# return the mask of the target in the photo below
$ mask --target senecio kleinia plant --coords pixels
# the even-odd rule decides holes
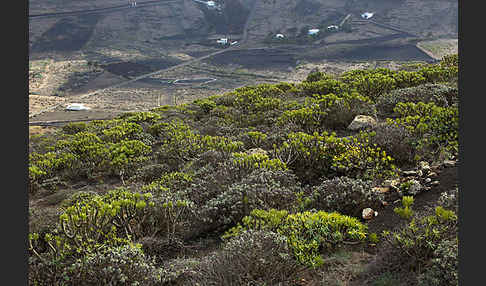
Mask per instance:
[[[154,207],[152,200],[152,194],[148,193],[144,194],[137,193],[133,193],[123,188],[118,188],[102,196],[96,195],[84,200],[75,200],[72,205],[68,206],[59,217],[59,227],[51,233],[47,233],[44,238],[51,253],[58,257],[63,257],[73,255],[84,255],[95,252],[105,246],[116,246],[126,244],[137,238],[142,234],[141,230],[142,224],[149,215],[149,209]],[[30,249],[34,254],[42,259],[35,247],[40,237],[35,233],[29,234],[29,243]]]
[[[250,216],[243,218],[242,223],[231,229],[222,238],[227,238],[237,236],[243,231],[250,229],[265,230],[273,231],[285,236],[289,245],[298,261],[304,265],[315,266],[321,265],[324,261],[320,254],[322,248],[327,252],[342,244],[360,242],[366,240],[367,226],[359,222],[358,219],[336,213],[328,213],[323,211],[313,212],[306,212],[291,214],[284,210],[281,211],[274,209],[268,211],[256,209],[251,212]]]

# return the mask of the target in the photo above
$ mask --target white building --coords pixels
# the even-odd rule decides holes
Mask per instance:
[[[330,31],[338,31],[339,29],[340,28],[336,25],[331,25],[327,27],[327,30]]]
[[[218,40],[217,39],[217,43],[224,45],[228,44],[228,39],[226,38],[222,38]]]
[[[284,37],[284,35],[282,34],[276,34],[276,36],[275,37],[279,39],[283,39]]]
[[[364,19],[371,19],[369,18],[373,17],[374,13],[368,12],[366,12],[362,14],[361,13],[361,17]]]
[[[309,29],[308,31],[308,35],[314,35],[318,34],[320,30],[318,29]]]

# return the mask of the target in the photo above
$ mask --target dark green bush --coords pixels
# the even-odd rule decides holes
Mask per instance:
[[[424,271],[430,260],[434,257],[434,253],[438,248],[442,241],[454,238],[457,233],[457,217],[453,211],[443,209],[442,207],[437,206],[433,215],[412,218],[411,222],[402,229],[394,232],[384,231],[382,235],[385,239],[393,248],[398,250],[405,259],[404,260],[409,269],[419,274]]]
[[[370,142],[382,148],[387,154],[392,154],[397,165],[410,164],[414,162],[416,153],[417,151],[413,143],[417,138],[409,130],[402,126],[397,126],[392,124],[380,123],[373,129],[374,136],[370,136]]]
[[[420,102],[429,103],[433,103],[441,107],[451,106],[458,101],[458,89],[439,84],[428,83],[413,87],[393,90],[389,93],[380,96],[376,101],[376,106],[378,113],[381,117],[395,117],[399,114],[394,113],[394,109],[397,104],[401,102],[405,103],[408,102],[416,103]]]
[[[299,190],[297,179],[291,172],[279,170],[257,169],[251,173],[240,181],[233,184],[225,191],[209,201],[204,205],[203,212],[213,221],[217,221],[224,225],[230,225],[238,222],[245,216],[249,215],[251,210],[256,209],[263,209],[268,210],[273,208],[280,209],[289,209],[293,207],[296,198],[296,194]]]
[[[159,285],[161,280],[161,270],[156,267],[154,260],[145,256],[139,245],[131,245],[126,245],[114,248],[108,248],[98,253],[88,255],[65,268],[65,274],[69,279],[69,285]]]
[[[296,275],[301,268],[294,259],[285,237],[274,232],[268,231],[248,230],[229,240],[224,246],[222,250],[202,259],[199,264],[194,270],[195,274],[192,278],[189,284],[196,285],[294,285],[295,281]]]
[[[354,179],[346,177],[337,177],[332,179],[323,181],[321,184],[312,188],[312,193],[309,199],[310,199],[306,207],[312,209],[323,210],[327,212],[338,212],[342,214],[356,217],[360,217],[362,209],[369,207],[373,209],[381,208],[384,197],[380,192],[373,190],[373,185],[371,181],[365,181],[358,179]]]
[[[431,265],[423,273],[418,276],[418,286],[455,286],[459,285],[458,274],[458,239],[453,239],[451,240],[444,240],[439,243],[433,254],[433,257],[431,261]]]

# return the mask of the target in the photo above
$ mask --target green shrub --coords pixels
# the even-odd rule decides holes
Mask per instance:
[[[85,122],[71,122],[62,127],[62,131],[66,134],[72,135],[77,133],[80,132],[86,131],[88,127],[88,124]]]
[[[381,95],[386,93],[396,88],[396,81],[393,76],[394,72],[390,70],[386,69],[376,69],[374,70],[355,70],[343,73],[340,78],[345,83],[349,84],[350,88],[354,89],[361,95],[369,98],[374,101]]]
[[[148,123],[154,123],[160,119],[161,119],[161,115],[155,112],[125,112],[117,117],[117,118],[122,119],[128,122],[137,123],[147,122]]]
[[[414,198],[411,196],[403,196],[402,199],[402,207],[398,207],[394,208],[394,212],[401,217],[408,220],[409,218],[410,220],[414,213],[411,207],[414,201]]]
[[[209,99],[201,99],[194,101],[194,105],[195,104],[200,107],[205,114],[211,113],[209,112],[217,106],[217,105],[215,102]]]
[[[399,114],[394,113],[394,109],[397,104],[401,102],[404,103],[409,102],[416,103],[420,102],[429,103],[433,103],[441,107],[448,107],[458,102],[458,89],[439,84],[426,83],[422,85],[406,88],[397,89],[381,96],[376,101],[376,107],[379,115],[384,118],[387,117],[397,117]]]
[[[288,134],[288,139],[278,148],[274,150],[276,157],[282,161],[299,176],[302,180],[314,181],[322,177],[346,176],[367,179],[379,180],[396,175],[395,167],[392,163],[393,159],[384,151],[379,146],[369,144],[369,137],[373,134],[367,133],[361,133],[356,136],[340,138],[333,133],[324,132],[320,135],[316,132],[312,135],[301,132]]]
[[[305,80],[305,82],[315,82],[323,80],[327,80],[332,78],[331,76],[320,71],[311,71],[307,76]]]
[[[457,233],[457,217],[453,211],[446,210],[439,206],[435,208],[435,214],[419,218],[412,218],[411,222],[404,228],[395,232],[384,231],[382,235],[390,246],[398,250],[405,257],[411,269],[417,273],[421,273],[426,265],[433,256],[439,245],[443,240],[449,239]]]
[[[286,211],[281,211],[273,209],[268,211],[255,209],[251,212],[250,216],[243,218],[242,224],[229,230],[224,237],[231,237],[239,235],[242,231],[250,229],[274,231],[285,236],[292,251],[297,260],[304,265],[315,266],[321,265],[324,261],[320,254],[322,252],[328,252],[345,243],[354,242],[359,242],[365,240],[367,231],[367,226],[360,223],[358,219],[336,213],[328,213],[323,211],[315,212],[307,212],[290,214]]]
[[[411,132],[417,139],[413,142],[415,146],[426,159],[434,160],[438,152],[445,151],[453,155],[457,155],[458,151],[458,127],[459,115],[457,106],[449,107],[439,107],[432,103],[427,103],[420,102],[416,103],[398,103],[395,108],[394,111],[401,115],[396,119],[387,119],[387,122],[398,126],[402,126]],[[436,154],[431,153],[436,151]]]
[[[331,94],[340,95],[346,92],[350,92],[349,86],[345,83],[336,79],[332,79],[328,78],[323,80],[309,82],[305,81],[301,83],[296,86],[298,92],[295,96],[303,96],[310,97],[316,95],[324,95]]]

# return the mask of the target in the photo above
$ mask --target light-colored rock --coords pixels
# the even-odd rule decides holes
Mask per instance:
[[[430,178],[426,178],[425,181],[425,183],[429,183],[433,180]]]
[[[437,173],[435,172],[430,172],[428,175],[428,177],[432,178],[437,177]]]
[[[438,181],[434,181],[430,183],[431,185],[436,186],[434,185],[438,185],[441,183]]]
[[[389,186],[385,187],[375,187],[372,189],[374,192],[385,193],[389,192],[390,188]]]
[[[405,176],[414,176],[418,174],[417,171],[413,170],[410,170],[406,171],[402,171],[402,174]]]
[[[357,115],[353,120],[348,126],[347,129],[354,131],[362,130],[365,129],[372,128],[376,125],[376,121],[373,117],[365,115]]]
[[[456,161],[450,160],[444,160],[443,163],[444,166],[447,167],[454,167],[456,165]]]
[[[420,161],[422,162],[419,162],[420,169],[425,172],[429,172],[431,168],[430,167],[429,163],[425,161]]]
[[[365,208],[364,210],[363,208],[362,215],[363,219],[367,219],[367,220],[371,219],[378,214],[374,210],[370,208]]]

